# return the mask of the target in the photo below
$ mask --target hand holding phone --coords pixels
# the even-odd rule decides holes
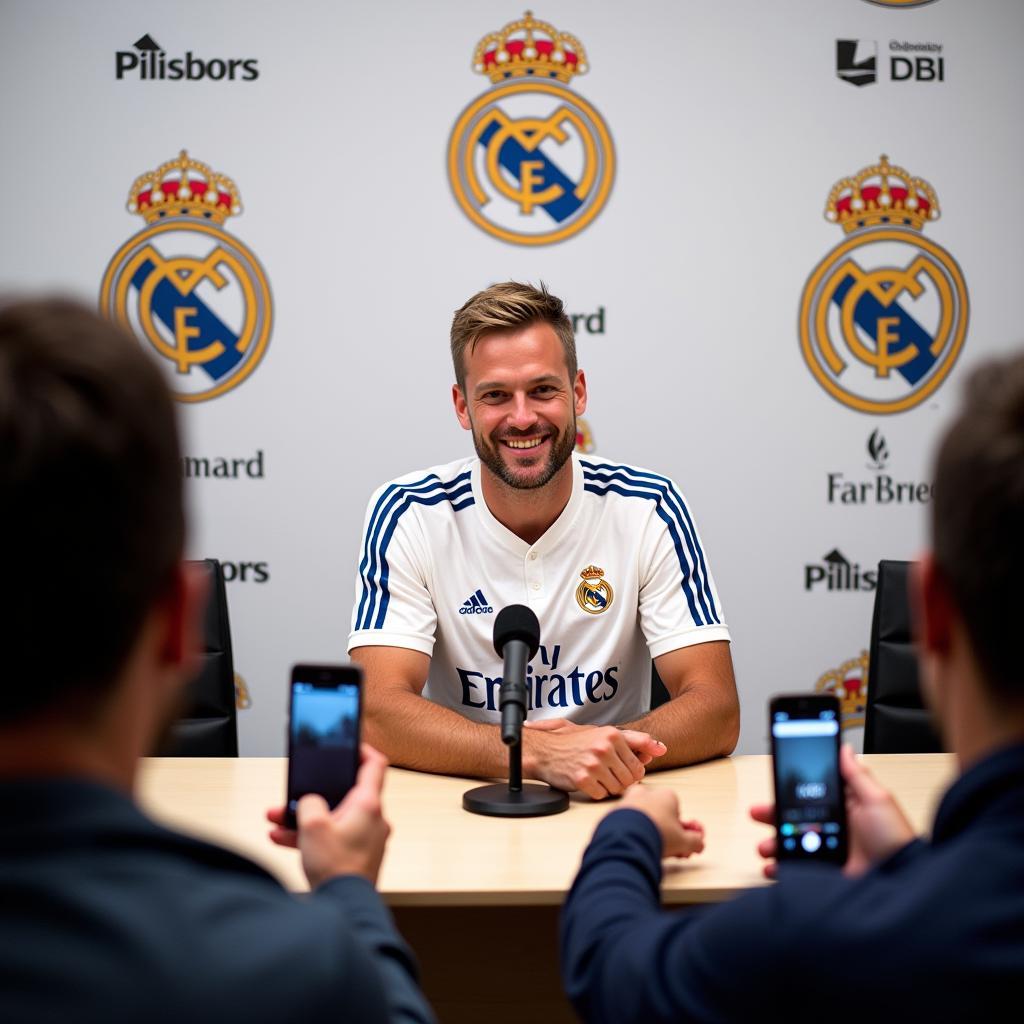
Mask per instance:
[[[300,799],[298,808],[299,830],[287,827],[285,807],[268,810],[266,818],[276,826],[269,836],[275,844],[300,849],[303,869],[312,888],[331,878],[349,874],[362,876],[375,885],[391,828],[383,814],[381,797],[387,762],[383,755],[367,744],[361,744],[361,761],[355,784],[338,806],[333,809],[328,808],[326,800],[318,795],[308,795]]]
[[[355,666],[339,666],[299,664],[292,668],[289,707],[289,760],[285,824],[290,828],[296,828],[295,814],[299,799],[306,794],[318,794],[325,799],[329,808],[335,808],[354,785],[359,764],[361,712],[361,670]]]
[[[777,830],[775,856],[780,861],[826,862],[842,865],[847,861],[848,847],[845,792],[839,761],[840,744],[839,703],[835,696],[816,694],[774,698],[771,702],[769,719],[771,735],[776,802],[774,817]]]

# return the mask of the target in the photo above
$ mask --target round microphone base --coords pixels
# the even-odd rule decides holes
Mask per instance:
[[[490,784],[467,791],[463,797],[463,807],[469,812],[488,816],[511,817],[528,817],[552,815],[566,810],[569,805],[569,798],[567,793],[542,784],[524,784],[519,792],[510,790],[507,784]]]

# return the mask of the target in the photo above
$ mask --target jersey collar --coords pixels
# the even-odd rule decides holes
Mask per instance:
[[[532,551],[541,556],[554,549],[574,524],[583,501],[584,487],[583,471],[577,453],[573,452],[571,456],[572,474],[572,490],[569,500],[559,516],[543,535],[532,545],[528,544],[498,521],[491,512],[484,498],[481,483],[481,464],[479,459],[475,459],[471,473],[471,481],[476,510],[486,531],[505,548],[523,559]]]

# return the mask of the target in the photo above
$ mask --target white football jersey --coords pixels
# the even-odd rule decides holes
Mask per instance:
[[[526,679],[531,718],[566,717],[584,724],[621,724],[643,716],[650,708],[651,658],[692,644],[731,639],[692,515],[679,491],[669,479],[641,469],[573,453],[573,494],[559,517],[534,545],[528,544],[494,519],[482,495],[480,461],[475,457],[401,477],[374,492],[367,511],[348,649],[375,644],[419,650],[432,658],[424,696],[479,722],[497,723],[502,664],[491,643],[496,613],[509,604],[526,604],[538,615],[541,646],[529,665]]]

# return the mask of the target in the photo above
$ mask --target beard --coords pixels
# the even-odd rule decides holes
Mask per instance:
[[[572,421],[562,435],[553,437],[546,463],[540,473],[536,476],[518,472],[507,464],[501,455],[500,446],[503,439],[520,437],[519,433],[507,431],[499,435],[494,433],[488,441],[482,438],[474,428],[472,432],[475,450],[482,463],[500,480],[510,488],[521,490],[537,489],[549,483],[570,457],[575,447],[577,432],[576,420],[574,415]]]

